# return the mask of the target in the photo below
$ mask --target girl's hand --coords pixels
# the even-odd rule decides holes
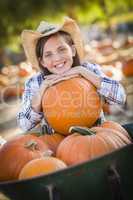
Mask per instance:
[[[41,112],[41,103],[42,97],[44,93],[49,86],[49,81],[48,80],[44,80],[42,83],[40,88],[36,95],[32,97],[32,107],[35,112]]]
[[[44,76],[45,80],[54,80],[60,77],[62,75],[55,74],[52,74]]]
[[[50,81],[58,80],[64,77],[70,77],[68,76],[78,75],[82,73],[82,71],[85,71],[85,68],[81,66],[76,66],[78,67],[74,67],[67,71],[61,74],[52,74],[45,76],[44,75],[45,80],[52,80]]]
[[[55,74],[49,75],[46,77],[46,80],[51,81],[49,82],[50,86],[51,86],[51,85],[56,83],[62,80],[66,80],[80,75],[91,82],[97,89],[100,89],[101,85],[101,82],[102,78],[97,75],[93,72],[84,67],[80,66],[75,66],[77,67],[74,67],[62,74],[58,75],[53,75]]]
[[[85,73],[86,69],[84,67],[80,66],[77,66],[72,68],[63,74],[65,75],[63,76],[74,75],[82,75],[82,73]]]
[[[70,69],[70,70],[65,73],[65,76],[77,74],[81,75],[83,77],[88,80],[98,89],[101,87],[101,80],[102,78],[97,75],[93,72],[84,67],[80,66],[76,66],[78,67],[74,67]]]
[[[71,75],[67,74],[69,75],[63,74],[61,75],[53,76],[53,79],[48,78],[50,79],[46,79],[47,83],[48,83],[48,87],[49,87],[61,81],[70,79],[71,78],[77,77],[79,75],[77,74],[69,74]]]

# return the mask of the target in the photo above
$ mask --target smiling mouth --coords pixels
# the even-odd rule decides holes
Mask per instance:
[[[65,63],[64,61],[63,63],[56,65],[55,64],[55,68],[60,69],[64,67]]]

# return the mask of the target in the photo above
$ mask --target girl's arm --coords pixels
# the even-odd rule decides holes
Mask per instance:
[[[120,104],[124,104],[126,100],[126,95],[124,89],[121,84],[117,81],[107,77],[102,71],[100,66],[96,64],[92,64],[87,62],[85,64],[84,62],[82,66],[72,67],[69,71],[64,74],[66,75],[79,74],[88,80],[96,87],[99,94],[105,98],[107,102],[111,104],[115,103]]]
[[[105,97],[108,103],[111,103],[124,104],[126,100],[126,95],[123,86],[117,81],[107,77],[102,71],[100,66],[96,64],[86,63],[83,65],[85,68],[85,72],[83,69],[83,76],[87,78],[89,80],[96,86],[97,90],[101,96]],[[95,75],[94,75],[89,72],[95,73]],[[88,74],[87,72],[86,70],[88,70]]]
[[[19,127],[25,131],[27,131],[33,128],[40,122],[43,117],[43,113],[41,112],[36,112],[32,107],[32,98],[35,94],[38,89],[36,83],[32,78],[26,82],[25,85],[25,89],[22,98],[21,108],[18,114],[17,115],[17,120]]]

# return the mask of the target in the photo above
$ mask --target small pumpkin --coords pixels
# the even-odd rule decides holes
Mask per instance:
[[[69,135],[69,128],[74,125],[76,124],[80,126],[86,126],[91,127],[96,121],[99,117],[101,109],[101,101],[95,87],[87,80],[81,77],[75,77],[68,80],[62,81],[52,86],[46,90],[42,99],[42,105],[43,111],[47,120],[51,125],[56,132],[66,135]]]
[[[39,158],[32,160],[25,165],[22,169],[19,175],[19,179],[24,179],[32,177],[41,175],[45,175],[52,172],[66,168],[68,166],[65,163],[57,158],[49,156],[45,156],[47,157]]]
[[[110,129],[106,129],[101,127],[94,127],[90,129],[81,127],[72,127],[71,130],[74,134],[71,135],[66,137],[58,146],[56,156],[60,159],[64,161],[67,165],[71,165],[80,163],[84,161],[87,161],[99,156],[106,154],[115,150],[127,144],[131,143],[131,142],[126,136],[121,133],[115,133],[119,131]]]
[[[24,77],[29,76],[29,73],[26,69],[20,68],[18,74],[19,77]]]
[[[56,133],[54,133],[50,135],[49,134],[45,134],[39,137],[39,139],[40,139],[46,143],[49,147],[49,149],[51,149],[55,155],[58,146],[60,143],[65,137],[63,135]]]
[[[45,151],[49,149],[47,145],[37,137],[32,135],[22,135],[24,136],[19,136],[11,140],[6,142],[0,149],[0,181],[12,180],[17,179],[20,172],[24,165],[31,160],[37,158],[42,157]]]
[[[125,76],[130,77],[128,76],[133,76],[133,59],[131,59],[129,60],[124,62],[122,67],[122,71]]]

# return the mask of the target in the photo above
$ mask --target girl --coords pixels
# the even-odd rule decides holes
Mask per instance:
[[[50,24],[42,21],[36,31],[24,30],[22,33],[22,41],[27,58],[33,67],[37,67],[40,71],[25,83],[25,89],[22,100],[22,106],[20,111],[17,117],[19,126],[25,131],[30,130],[38,124],[43,120],[43,122],[48,133],[51,133],[53,130],[47,122],[43,113],[41,109],[41,99],[44,92],[49,86],[62,80],[66,80],[66,79],[80,75],[87,79],[96,87],[99,94],[103,97],[110,103],[124,104],[126,99],[123,87],[116,81],[106,77],[104,73],[101,71],[100,66],[96,64],[92,64],[84,61],[85,53],[81,35],[79,28],[75,21],[69,18],[66,18],[62,26]],[[100,119],[103,120],[104,118],[102,112]]]

